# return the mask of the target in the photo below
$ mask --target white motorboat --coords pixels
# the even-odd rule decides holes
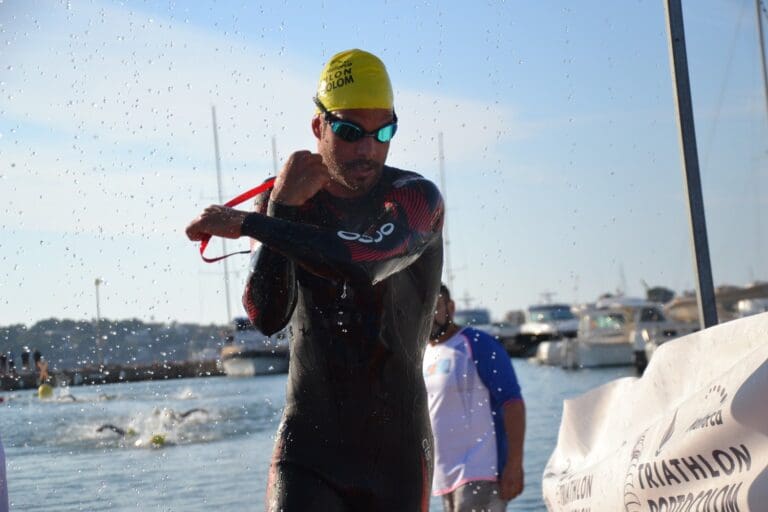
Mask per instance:
[[[580,318],[577,337],[555,341],[547,341],[539,344],[536,359],[543,364],[556,365],[568,368],[579,368],[636,365],[641,372],[647,363],[645,348],[647,343],[652,342],[657,344],[681,335],[678,325],[667,320],[658,304],[641,299],[625,298],[621,297],[599,302],[594,307],[582,313]]]
[[[221,348],[220,358],[223,369],[227,376],[243,377],[284,373],[288,372],[289,360],[289,328],[284,329],[270,336],[265,335],[255,328],[247,318],[236,318],[234,322],[234,331],[227,338],[227,343]]]
[[[543,304],[529,306],[525,313],[525,322],[519,327],[520,331],[516,339],[517,346],[522,347],[523,353],[528,355],[541,354],[542,362],[553,365],[560,365],[560,354],[564,341],[576,337],[579,321],[572,311],[569,304]]]
[[[459,325],[468,326],[485,332],[493,337],[502,344],[509,355],[513,357],[518,357],[526,355],[517,343],[517,339],[519,335],[519,325],[509,322],[495,322],[491,321],[490,310],[483,308],[471,309],[457,310],[454,315],[454,322]]]

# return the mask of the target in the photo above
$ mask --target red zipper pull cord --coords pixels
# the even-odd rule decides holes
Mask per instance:
[[[241,194],[225,203],[224,206],[229,207],[233,207],[242,203],[247,200],[252,198],[265,191],[273,188],[274,184],[275,178],[270,178],[260,185]],[[210,240],[211,236],[209,234],[207,237],[201,240],[199,251],[202,259],[207,263],[211,263],[219,261],[236,254],[248,254],[250,250],[234,252],[220,256],[209,258],[204,255],[204,252]]]

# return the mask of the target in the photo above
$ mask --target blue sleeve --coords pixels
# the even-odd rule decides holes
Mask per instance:
[[[468,328],[464,331],[470,342],[474,362],[481,379],[489,391],[492,406],[495,410],[510,400],[522,400],[521,390],[509,356],[501,344],[487,333],[474,329]]]

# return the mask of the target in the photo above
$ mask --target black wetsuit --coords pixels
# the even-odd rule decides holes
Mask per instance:
[[[414,173],[385,166],[379,183],[363,198],[337,199],[323,190],[301,207],[291,207],[268,202],[266,194],[257,200],[257,212],[248,216],[242,226],[243,233],[264,243],[253,256],[254,266],[244,293],[244,304],[254,325],[268,335],[282,328],[291,320],[293,336],[285,409],[274,452],[267,495],[267,510],[327,510],[408,511],[427,510],[432,476],[432,438],[422,371],[422,357],[430,330],[442,269],[442,244],[443,202],[435,184]]]

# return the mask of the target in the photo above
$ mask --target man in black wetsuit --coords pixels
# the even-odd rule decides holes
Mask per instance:
[[[317,153],[293,152],[278,175],[272,191],[257,198],[255,214],[217,206],[210,207],[186,229],[190,240],[200,240],[208,234],[233,238],[246,235],[262,243],[252,256],[253,267],[243,296],[250,319],[265,334],[274,333],[291,321],[293,337],[284,416],[279,428],[268,483],[267,510],[289,510],[427,511],[432,471],[432,438],[421,366],[439,288],[442,265],[443,202],[435,185],[417,174],[384,165],[391,140],[397,127],[390,82],[384,65],[377,57],[357,49],[336,54],[324,68],[315,100],[317,111],[310,125],[317,140]]]

